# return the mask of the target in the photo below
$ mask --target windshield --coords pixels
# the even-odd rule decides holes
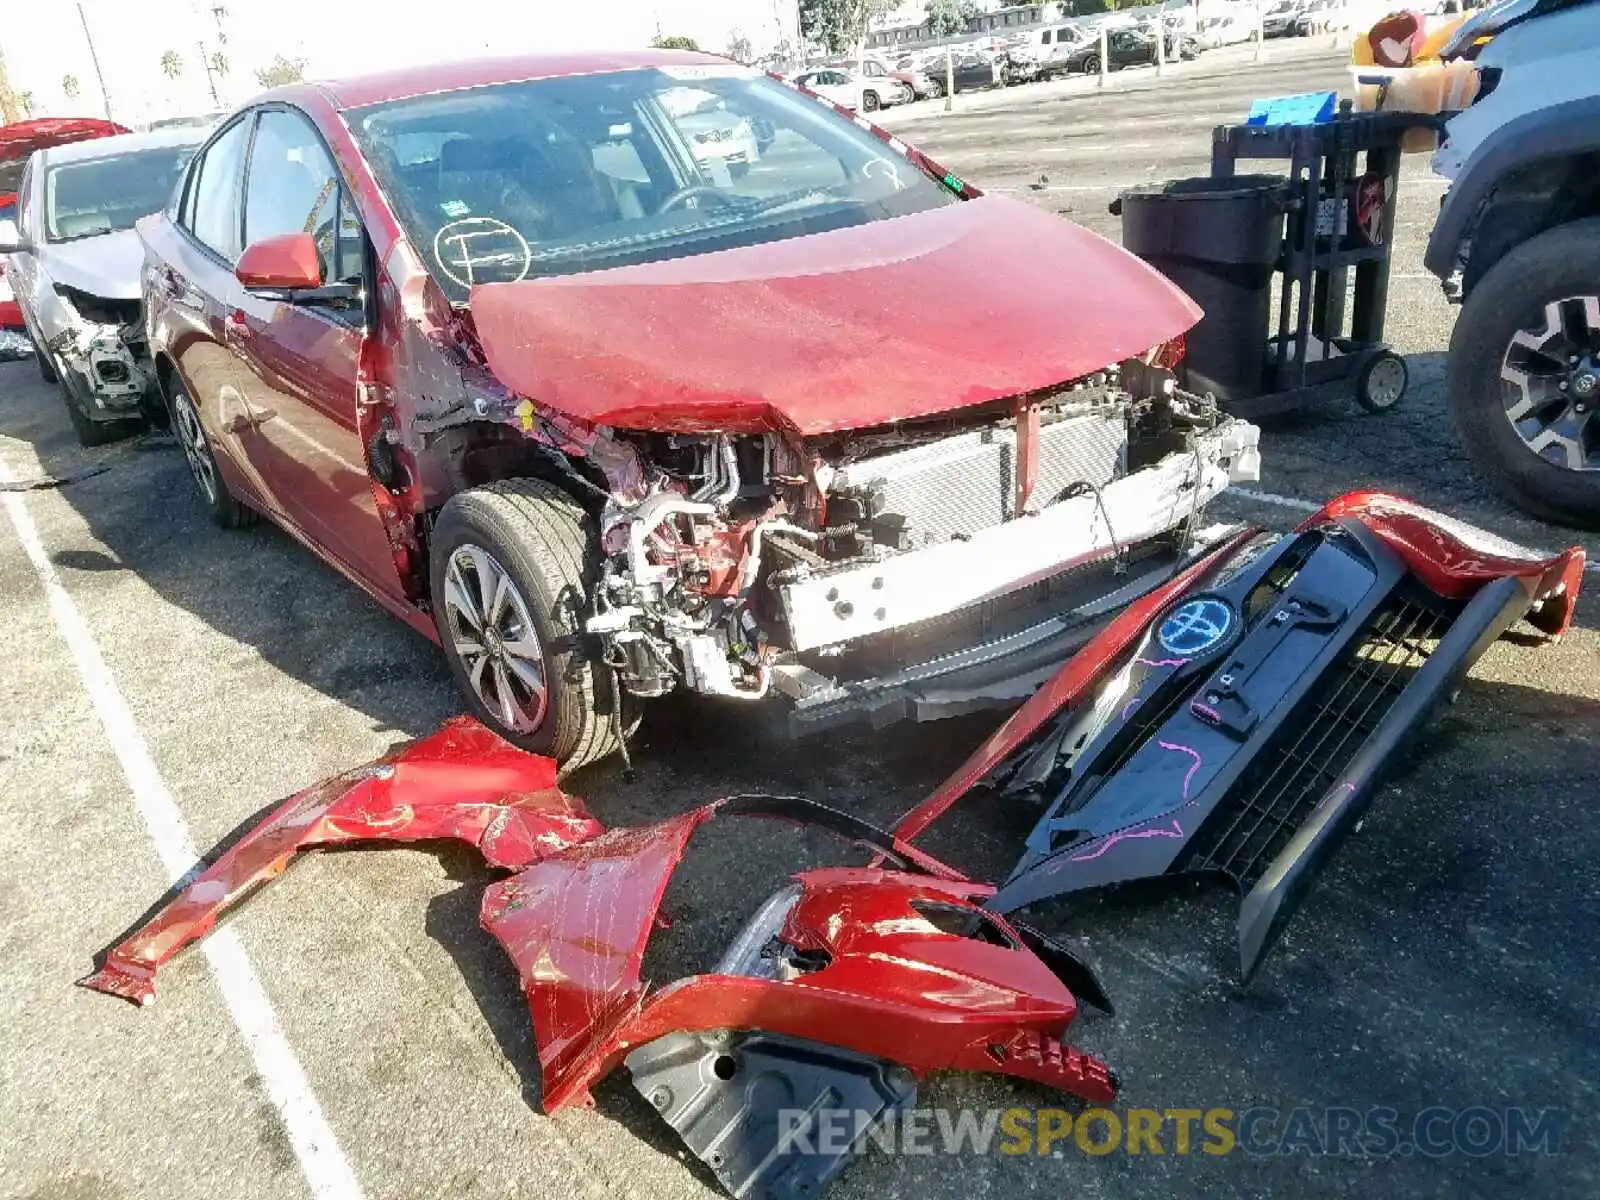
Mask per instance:
[[[462,303],[474,283],[568,274],[759,244],[903,215],[957,201],[952,192],[832,109],[746,68],[715,66],[635,70],[490,86],[381,104],[346,113],[351,128],[410,239],[447,295]]]
[[[45,181],[45,198],[47,241],[62,242],[130,229],[138,219],[162,208],[168,202],[182,169],[194,152],[194,146],[167,147],[126,152],[115,156],[63,163],[49,167]]]

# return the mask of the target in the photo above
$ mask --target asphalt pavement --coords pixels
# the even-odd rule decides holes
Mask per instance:
[[[0,366],[0,483],[66,482],[0,496],[0,604],[6,632],[0,707],[0,1195],[41,1200],[304,1197],[701,1197],[711,1180],[619,1075],[597,1091],[597,1108],[543,1116],[529,1020],[508,961],[476,924],[479,895],[493,875],[466,849],[390,849],[309,856],[241,913],[206,954],[190,953],[164,972],[156,1005],[144,1010],[71,986],[193,859],[282,795],[429,731],[460,708],[438,653],[273,527],[224,533],[203,518],[179,451],[160,437],[87,452],[76,446],[59,399],[27,362]],[[1519,634],[1496,645],[1325,873],[1254,984],[1237,984],[1232,897],[1203,889],[1105,903],[1052,920],[1101,970],[1118,1015],[1084,1014],[1071,1038],[1115,1064],[1129,1107],[1276,1111],[1257,1141],[1284,1133],[1290,1110],[1394,1108],[1403,1127],[1422,1110],[1560,1111],[1560,1137],[1545,1153],[1264,1154],[1084,1153],[1068,1140],[1048,1154],[868,1154],[834,1185],[831,1198],[903,1197],[1592,1196],[1600,1193],[1593,1128],[1600,1063],[1594,923],[1600,887],[1600,601],[1591,593],[1562,645]],[[1115,237],[1106,205],[1123,185],[1205,171],[1212,124],[1241,116],[1251,97],[1340,84],[1344,56],[1301,45],[1171,69],[1121,72],[1104,94],[1084,80],[889,112],[886,123],[983,188],[1013,193]],[[1537,547],[1587,540],[1517,515],[1474,479],[1447,423],[1439,381],[1453,314],[1419,260],[1440,187],[1416,156],[1403,172],[1389,333],[1411,362],[1413,391],[1385,417],[1341,405],[1267,426],[1263,482],[1215,511],[1286,528],[1309,506],[1356,486],[1393,488]],[[986,717],[785,747],[764,737],[748,714],[680,698],[654,707],[637,741],[635,779],[604,763],[569,783],[607,824],[645,823],[733,791],[801,792],[887,823],[928,791],[993,727]],[[646,961],[658,980],[711,964],[745,916],[792,870],[839,854],[785,826],[735,820],[708,827],[667,897],[672,923]],[[928,847],[982,873],[1005,868],[1029,814],[965,808],[929,833]],[[992,1077],[938,1075],[923,1083],[920,1103],[951,1111],[1059,1104],[1044,1090]]]

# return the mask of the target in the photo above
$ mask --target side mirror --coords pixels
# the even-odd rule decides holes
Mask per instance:
[[[0,221],[0,254],[10,254],[30,251],[32,247],[30,243],[22,237],[14,220],[7,218]]]
[[[314,237],[308,233],[300,232],[269,237],[250,245],[241,256],[235,268],[235,276],[247,290],[300,291],[319,289],[322,285],[322,269]]]

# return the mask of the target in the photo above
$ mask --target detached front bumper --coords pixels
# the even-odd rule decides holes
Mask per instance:
[[[1241,965],[1246,978],[1258,967],[1313,875],[1365,810],[1387,765],[1493,641],[1521,618],[1555,636],[1569,623],[1585,560],[1581,549],[1544,559],[1397,497],[1362,492],[1334,501],[1286,538],[1260,533],[1211,555],[1182,587],[1120,616],[896,830],[912,837],[983,779],[1045,810],[1015,867],[989,905],[1001,913],[1134,880],[1195,874],[1226,879],[1243,897],[1238,921]]]

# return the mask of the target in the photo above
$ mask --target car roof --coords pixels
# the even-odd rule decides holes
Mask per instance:
[[[0,126],[0,161],[12,161],[26,156],[35,150],[82,139],[92,139],[129,132],[124,126],[97,118],[39,118],[31,120]]]
[[[730,60],[713,54],[652,48],[641,50],[533,54],[449,61],[345,78],[319,81],[312,85],[340,110],[418,96],[519,81],[667,66],[738,66]],[[290,98],[305,85],[288,85],[265,95]]]
[[[144,150],[171,147],[198,146],[208,135],[209,129],[201,127],[179,127],[118,135],[71,143],[39,152],[52,166],[68,162],[96,160]]]

